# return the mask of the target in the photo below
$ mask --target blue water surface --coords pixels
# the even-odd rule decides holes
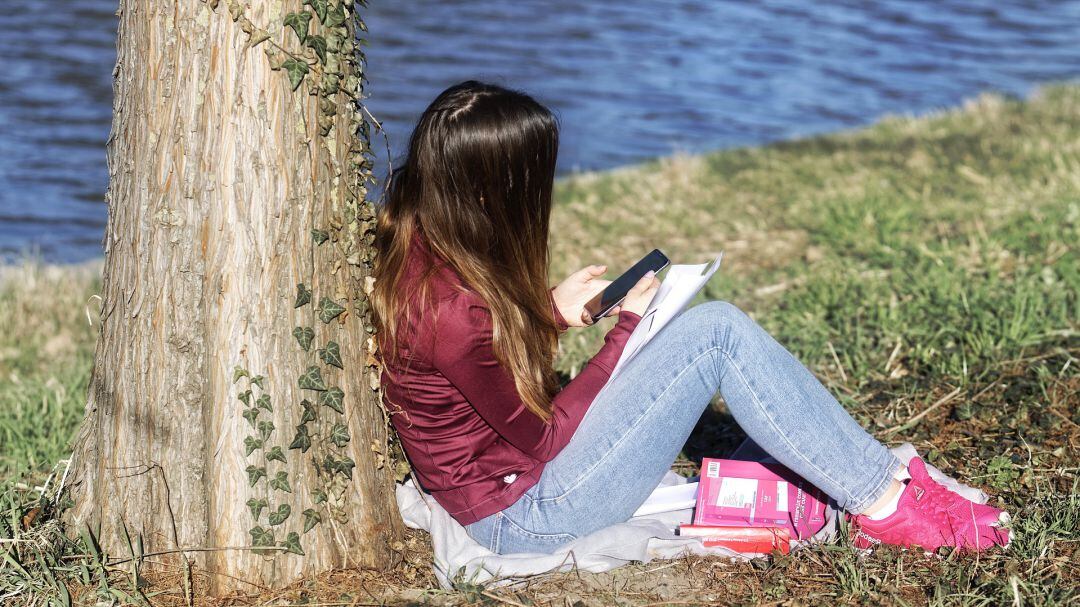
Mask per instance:
[[[1080,77],[1080,0],[1032,2],[1005,0],[758,2],[722,0],[516,0],[370,0],[369,107],[385,124],[394,153],[399,155],[418,112],[446,85],[473,77],[527,90],[558,112],[563,128],[560,171],[606,168],[678,151],[694,152],[784,139],[869,123],[886,113],[919,113],[954,105],[987,89],[1023,96],[1039,83]],[[11,259],[30,252],[51,261],[77,261],[99,256],[106,213],[103,197],[107,182],[104,147],[110,123],[116,0],[45,3],[35,0],[7,0],[0,16],[0,54],[6,61],[0,72],[0,258]]]

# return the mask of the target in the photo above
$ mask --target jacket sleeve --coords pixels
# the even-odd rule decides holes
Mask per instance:
[[[551,461],[569,441],[594,398],[607,381],[640,317],[632,312],[621,312],[617,323],[608,333],[601,349],[585,366],[581,372],[553,398],[552,417],[547,423],[527,409],[517,391],[513,377],[496,359],[493,348],[493,328],[490,312],[482,302],[469,294],[461,294],[443,302],[438,311],[433,361],[436,368],[460,391],[482,418],[506,440],[525,453],[541,461]]]
[[[555,287],[552,287],[548,292],[551,306],[557,329],[561,333],[569,329],[569,324],[563,316],[557,306],[553,292]]]

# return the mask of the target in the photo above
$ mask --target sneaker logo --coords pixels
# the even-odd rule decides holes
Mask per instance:
[[[873,537],[869,535],[862,531],[859,531],[856,535],[856,539],[860,539],[866,541],[872,545],[876,545],[881,544],[881,540]]]
[[[921,501],[922,498],[925,492],[925,490],[920,487],[917,486],[913,487],[915,497],[915,501]]]

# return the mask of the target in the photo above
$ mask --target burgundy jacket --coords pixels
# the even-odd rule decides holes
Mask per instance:
[[[628,311],[621,312],[617,323],[607,334],[604,345],[575,378],[553,398],[553,418],[545,423],[523,405],[511,376],[495,358],[492,342],[492,319],[483,299],[463,287],[463,282],[448,264],[437,259],[418,237],[413,243],[402,287],[408,293],[430,266],[439,268],[429,280],[430,307],[401,322],[395,352],[385,357],[382,381],[386,403],[412,469],[414,480],[464,526],[508,507],[537,482],[544,467],[567,444],[597,393],[605,384],[640,316]],[[562,331],[568,327],[553,304],[556,321]]]

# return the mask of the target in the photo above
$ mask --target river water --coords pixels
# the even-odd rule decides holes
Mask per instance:
[[[370,108],[383,122],[398,154],[418,113],[445,85],[475,77],[527,90],[557,111],[563,127],[560,171],[612,167],[678,151],[692,152],[772,141],[865,124],[886,113],[918,113],[949,106],[989,89],[1024,96],[1037,84],[1080,77],[1080,1],[943,0],[935,2],[900,1],[562,0],[408,0],[372,0],[367,17],[372,36],[369,50]],[[29,252],[50,261],[72,262],[99,256],[106,211],[102,198],[107,182],[104,148],[110,121],[116,0],[5,0],[0,21],[0,181],[0,259],[14,259]]]

